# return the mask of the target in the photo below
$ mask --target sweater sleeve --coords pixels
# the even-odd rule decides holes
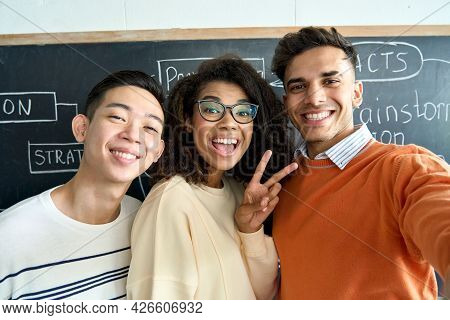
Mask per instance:
[[[182,300],[193,299],[198,285],[196,261],[193,245],[188,214],[190,206],[189,197],[185,195],[186,191],[181,188],[172,184],[162,185],[156,191],[151,193],[144,202],[134,222],[131,239],[132,258],[127,283],[127,291],[128,299],[159,299]]]
[[[263,227],[258,231],[251,234],[238,232],[242,242],[242,249],[244,258],[247,263],[249,276],[253,290],[257,299],[272,299],[274,298],[278,288],[278,257],[272,237],[266,236],[263,231]]]
[[[447,270],[450,266],[450,173],[449,166],[435,155],[419,147],[416,154],[407,154],[396,157],[394,165],[396,169],[394,188],[395,201],[397,208],[400,229],[410,253],[419,258],[424,258],[445,278]]]

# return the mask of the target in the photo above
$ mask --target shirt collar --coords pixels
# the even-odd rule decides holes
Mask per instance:
[[[317,155],[313,160],[329,159],[337,166],[342,170],[346,167],[346,166],[363,148],[363,147],[373,138],[365,123],[361,125],[356,125],[354,132],[327,150]],[[307,146],[304,140],[296,150],[294,154],[295,158],[301,155],[309,159],[307,151]]]

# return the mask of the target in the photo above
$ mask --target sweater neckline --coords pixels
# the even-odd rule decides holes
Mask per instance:
[[[207,193],[211,195],[218,196],[222,196],[227,192],[229,188],[227,179],[224,176],[222,179],[222,184],[223,184],[221,188],[216,188],[210,187],[206,185],[192,185],[195,187],[199,188]]]
[[[303,157],[303,158],[305,162],[306,166],[311,167],[337,167],[329,158],[325,159],[310,159]]]
[[[57,188],[61,187],[61,185],[50,189],[40,194],[39,197],[41,202],[45,207],[49,209],[44,212],[53,219],[62,223],[65,225],[70,225],[75,228],[82,229],[88,231],[94,231],[107,230],[116,224],[124,219],[125,215],[125,211],[129,212],[126,202],[127,195],[125,195],[120,204],[120,210],[118,216],[112,221],[102,224],[91,224],[79,221],[65,214],[58,208],[56,206],[51,196],[51,192]]]

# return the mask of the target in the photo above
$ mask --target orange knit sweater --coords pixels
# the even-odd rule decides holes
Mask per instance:
[[[281,276],[280,299],[436,299],[437,287],[432,264],[443,277],[450,265],[450,172],[447,164],[429,151],[414,145],[403,146],[387,145],[372,141],[342,171],[329,160],[310,160],[302,158],[303,164],[284,186],[274,219],[273,235],[281,262]]]

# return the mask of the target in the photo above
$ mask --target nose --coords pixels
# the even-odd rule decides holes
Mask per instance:
[[[232,110],[228,108],[225,110],[225,114],[223,118],[219,121],[218,126],[220,128],[227,129],[236,130],[238,126],[238,124],[233,117],[231,111]]]
[[[315,106],[321,105],[322,104],[326,102],[326,99],[325,90],[321,84],[315,85],[311,84],[308,88],[306,92],[306,95],[304,99],[305,104],[309,104]]]
[[[132,121],[131,121],[124,127],[120,134],[120,138],[127,140],[132,143],[136,143],[140,144],[141,142],[141,134],[144,134],[141,131],[140,127],[136,122]]]

